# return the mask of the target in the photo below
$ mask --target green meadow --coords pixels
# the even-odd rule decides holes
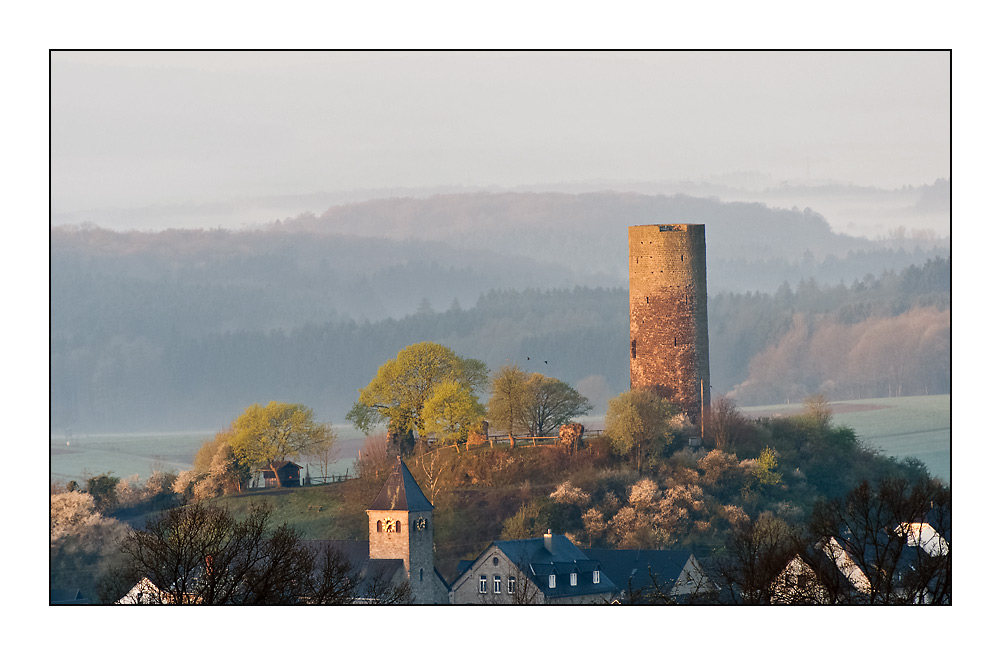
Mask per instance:
[[[855,429],[859,439],[882,450],[886,455],[902,458],[914,457],[924,462],[932,475],[950,484],[951,474],[951,408],[950,395],[921,396],[832,402],[833,423]],[[801,406],[776,405],[743,408],[746,414],[756,417],[778,414],[797,414],[803,411]]]

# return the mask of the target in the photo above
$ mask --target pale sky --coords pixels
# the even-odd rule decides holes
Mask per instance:
[[[550,183],[687,180],[747,171],[768,174],[779,180],[828,180],[882,187],[928,184],[950,174],[950,55],[946,52],[806,52],[761,52],[54,52],[51,61],[51,186],[53,214],[103,208],[207,203],[239,198],[385,188],[454,185],[509,187]]]

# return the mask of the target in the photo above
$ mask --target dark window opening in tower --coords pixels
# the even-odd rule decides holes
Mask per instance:
[[[636,340],[633,339],[631,342],[631,356],[634,360],[636,357]]]

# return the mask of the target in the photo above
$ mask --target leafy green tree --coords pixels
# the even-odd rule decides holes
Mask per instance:
[[[108,511],[114,509],[118,504],[118,496],[117,487],[120,481],[118,477],[113,476],[109,471],[98,475],[90,477],[87,481],[86,492],[93,497],[96,508],[100,511]]]
[[[490,391],[491,395],[488,404],[488,417],[492,426],[497,430],[507,432],[513,444],[513,435],[526,430],[523,424],[524,412],[529,404],[529,394],[527,385],[529,375],[514,365],[505,365],[498,370],[491,383]]]
[[[480,424],[486,412],[485,408],[467,386],[453,380],[448,380],[437,385],[423,407],[422,418],[424,430],[430,433],[437,433],[444,440],[457,441],[468,436],[469,431]]]
[[[481,391],[486,387],[488,369],[482,361],[461,357],[445,346],[430,342],[423,342],[403,348],[395,358],[384,363],[370,383],[359,391],[359,399],[346,417],[360,430],[368,434],[379,421],[387,423],[390,436],[416,432],[423,435],[425,431],[423,408],[433,394],[435,387],[446,381],[453,381],[473,392]]]
[[[537,436],[544,436],[552,433],[561,425],[580,415],[585,414],[594,408],[587,399],[563,381],[537,373],[528,374],[515,366],[507,365],[499,370],[491,383],[491,396],[488,406],[491,424],[496,428],[511,434],[525,432]]]
[[[256,469],[266,466],[273,470],[280,461],[295,458],[302,454],[314,453],[323,447],[332,445],[335,436],[329,423],[315,423],[312,410],[300,404],[292,404],[273,401],[264,406],[257,404],[250,405],[232,424],[232,434],[229,442],[235,456],[243,468]]]
[[[757,459],[753,474],[759,484],[765,486],[776,485],[780,483],[782,475],[777,469],[777,456],[774,450],[769,447],[765,447],[761,452]]]
[[[532,500],[521,505],[517,512],[503,522],[500,538],[504,540],[523,539],[541,536],[547,531],[549,524],[548,518],[537,501]]]
[[[554,378],[535,373],[527,379],[527,405],[522,414],[523,422],[530,434],[540,436],[548,435],[573,418],[588,413],[593,407],[587,399],[566,383]]]
[[[678,413],[678,408],[669,401],[646,389],[635,389],[623,393],[609,401],[606,417],[606,433],[611,438],[612,448],[618,454],[624,456],[634,452],[637,469],[641,470],[644,446],[648,448],[654,441],[666,438],[670,428],[670,419]]]

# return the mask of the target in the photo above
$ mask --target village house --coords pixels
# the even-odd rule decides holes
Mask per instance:
[[[599,562],[620,590],[615,600],[624,603],[687,603],[714,597],[719,591],[719,587],[711,580],[708,573],[689,550],[668,550],[589,548],[584,551],[588,557]]]
[[[600,562],[591,559],[565,536],[547,533],[540,538],[500,541],[494,541],[473,561],[459,563],[459,576],[450,587],[449,602],[456,604],[530,604],[557,603],[564,604],[609,603],[618,592],[618,588],[602,568]]]
[[[857,549],[849,541],[845,545],[833,538],[818,542],[813,553],[795,555],[786,565],[772,584],[772,604],[828,604],[864,602],[874,588],[867,572],[881,563],[871,547]],[[890,533],[880,532],[881,539],[877,544],[887,556],[894,574],[883,576],[899,586],[918,578],[918,569],[925,561],[923,556],[936,557],[949,554],[948,542],[927,522],[900,524],[894,531],[897,536],[906,540],[905,546],[889,542]],[[933,584],[927,584],[923,589],[917,589],[913,599],[916,604],[922,602]]]

